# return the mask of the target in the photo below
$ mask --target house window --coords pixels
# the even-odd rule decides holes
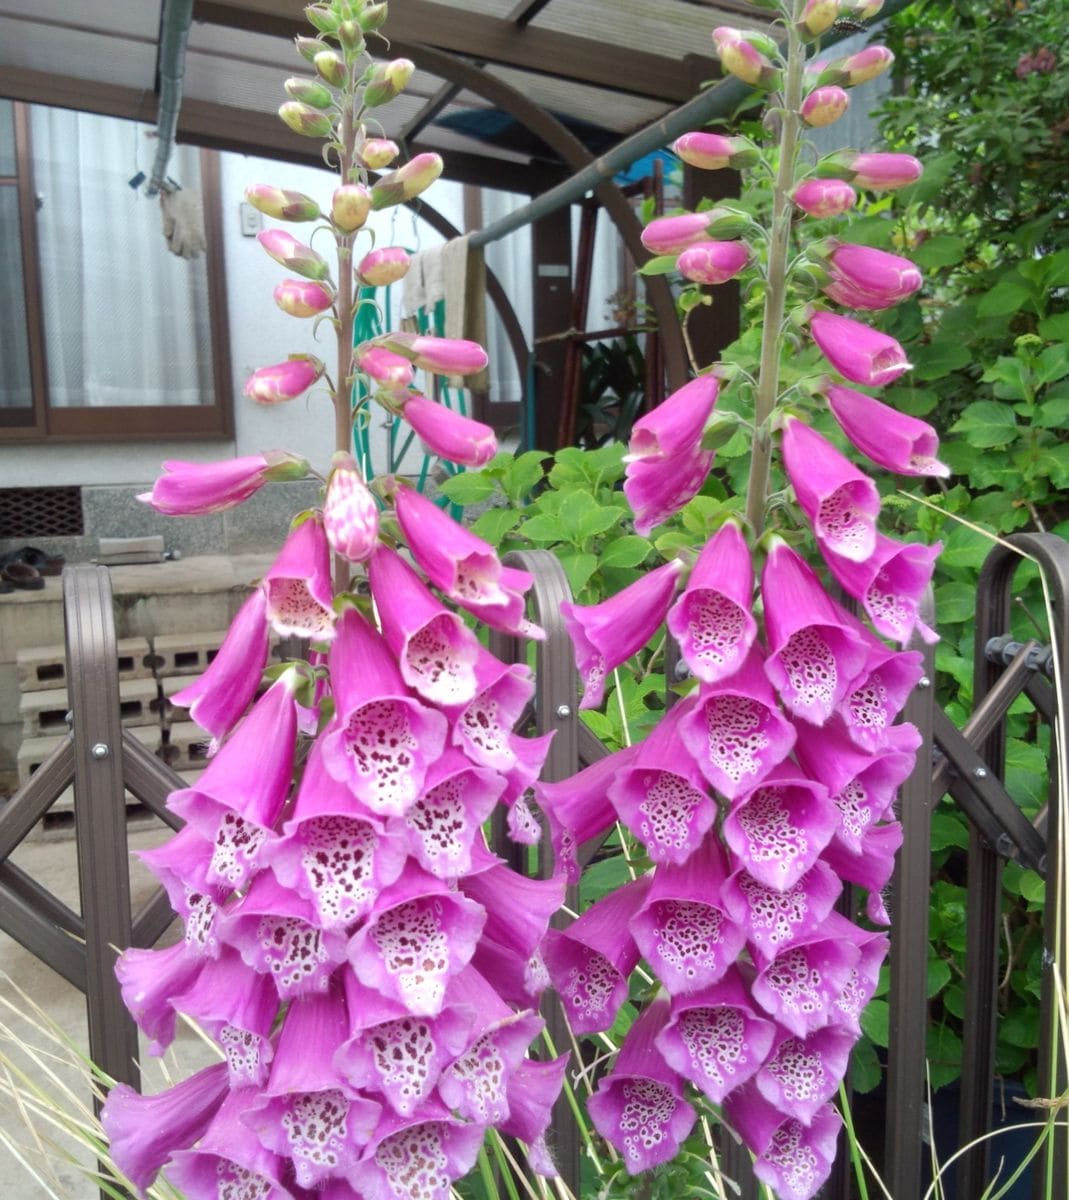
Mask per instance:
[[[0,100],[0,240],[7,266],[0,279],[0,442],[39,440],[147,439],[230,436],[232,424],[217,156],[185,145],[174,148],[168,174],[201,200],[208,251],[195,260],[178,258],[169,251],[162,233],[159,201],[128,185],[140,162],[150,161],[156,147],[140,124],[112,117]]]

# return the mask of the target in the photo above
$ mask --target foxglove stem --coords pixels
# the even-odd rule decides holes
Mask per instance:
[[[338,359],[334,393],[335,427],[335,452],[352,453],[352,371],[354,314],[352,257],[353,233],[347,232],[338,237],[337,349]],[[340,179],[344,185],[351,181],[350,173],[356,154],[356,131],[353,119],[354,98],[347,87],[343,99],[340,139]],[[344,592],[349,586],[350,569],[348,562],[336,552],[333,557],[334,588],[336,593]]]
[[[755,537],[763,532],[772,445],[770,423],[778,395],[781,345],[780,333],[785,313],[787,265],[789,260],[795,163],[801,122],[799,114],[803,96],[805,50],[798,28],[805,6],[804,0],[795,0],[788,32],[778,170],[774,186],[773,211],[768,247],[767,284],[764,304],[763,337],[754,416],[754,433],[746,505],[746,518]]]

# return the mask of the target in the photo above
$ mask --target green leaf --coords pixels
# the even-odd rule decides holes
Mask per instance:
[[[969,843],[968,830],[963,818],[956,813],[938,811],[932,814],[931,823],[931,849],[936,852],[950,847],[967,848]]]
[[[606,507],[590,505],[578,521],[577,532],[581,540],[585,540],[606,532],[614,527],[618,527],[628,515],[624,509],[617,507]]]
[[[941,958],[935,956],[928,959],[927,968],[927,996],[930,1000],[944,989],[951,979],[951,971],[949,965]]]
[[[1027,285],[1011,279],[1003,279],[991,289],[980,299],[976,313],[982,318],[1006,316],[1016,313],[1032,300],[1032,290]]]
[[[939,624],[964,622],[972,618],[976,605],[976,589],[973,583],[955,581],[940,585],[935,590],[935,609]]]
[[[523,515],[521,511],[507,507],[497,507],[486,510],[471,526],[472,531],[495,547],[499,545],[506,534],[516,527]]]
[[[1069,372],[1069,344],[1060,343],[1046,348],[1040,355],[1036,368],[1036,380],[1039,385],[1045,385],[1064,378]]]
[[[518,534],[533,542],[547,544],[564,543],[568,541],[567,530],[558,518],[549,514],[539,514],[527,520],[518,530]]]
[[[1042,905],[1045,901],[1045,882],[1042,876],[1030,869],[1025,869],[1022,873],[1020,881],[1020,893],[1031,905]]]
[[[440,491],[452,502],[462,506],[467,506],[484,502],[494,495],[497,490],[497,484],[493,478],[481,472],[465,471],[441,482]]]
[[[639,274],[649,277],[667,274],[676,270],[678,255],[662,255],[653,257],[639,267]]]
[[[601,555],[601,564],[603,568],[616,568],[636,567],[643,562],[652,549],[651,543],[646,539],[634,534],[628,534],[614,540],[606,545]]]
[[[569,582],[573,596],[578,596],[597,569],[598,561],[595,555],[588,553],[560,554],[559,560]]]
[[[632,880],[627,862],[621,852],[593,863],[582,872],[581,892],[584,905],[592,904],[606,895],[617,890]]]
[[[543,480],[544,472],[543,464],[548,456],[542,452],[535,450],[516,457],[507,465],[502,478],[502,486],[509,499],[515,504],[526,498],[535,486]]]
[[[938,1089],[958,1078],[961,1072],[962,1043],[960,1037],[945,1026],[934,1026],[927,1029],[926,1048],[929,1065],[929,1075],[932,1087]]]
[[[972,446],[984,449],[1009,445],[1018,435],[1017,423],[1012,408],[994,401],[980,400],[967,406],[956,423],[952,426],[950,432],[964,434]]]
[[[1069,312],[1052,314],[1040,321],[1037,328],[1038,335],[1047,341],[1069,341]]]
[[[851,1053],[849,1067],[849,1080],[854,1093],[865,1094],[874,1090],[881,1082],[883,1073],[881,1064],[872,1043],[863,1036],[855,1045]]]
[[[960,341],[943,337],[935,340],[929,344],[912,348],[910,354],[913,365],[912,378],[921,381],[927,381],[942,378],[954,371],[966,367],[972,360],[972,353],[969,347]]]
[[[960,262],[964,256],[967,244],[964,238],[948,234],[936,234],[926,240],[911,253],[914,261],[923,268],[931,270],[954,265]]]
[[[1049,769],[1046,755],[1039,746],[1012,737],[1007,744],[1005,755],[1005,777],[1006,787],[1017,803],[1029,814],[1037,812],[1047,800],[1049,780]]]
[[[886,1000],[872,999],[860,1015],[860,1024],[863,1031],[870,1039],[874,1045],[881,1047],[887,1047],[889,1040],[889,1004]]]
[[[1016,1008],[1005,1016],[999,1024],[998,1033],[1000,1040],[1011,1046],[1031,1050],[1039,1045],[1039,1013],[1036,1008],[1029,1006]]]
[[[1041,403],[1036,412],[1033,422],[1039,428],[1059,430],[1065,428],[1069,421],[1069,394],[1056,396]]]

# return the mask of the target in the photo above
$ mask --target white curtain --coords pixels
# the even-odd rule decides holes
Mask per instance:
[[[32,139],[37,205],[37,224],[50,404],[59,407],[195,405],[212,402],[212,376],[206,259],[183,260],[168,252],[161,230],[159,201],[127,185],[140,164],[150,164],[156,145],[144,136],[146,127],[125,120],[37,106],[32,111]],[[184,187],[200,190],[199,159],[196,149],[176,147],[167,170]]]

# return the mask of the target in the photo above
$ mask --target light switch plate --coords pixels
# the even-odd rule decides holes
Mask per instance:
[[[262,214],[246,200],[239,205],[241,228],[242,235],[253,238],[262,228]]]

